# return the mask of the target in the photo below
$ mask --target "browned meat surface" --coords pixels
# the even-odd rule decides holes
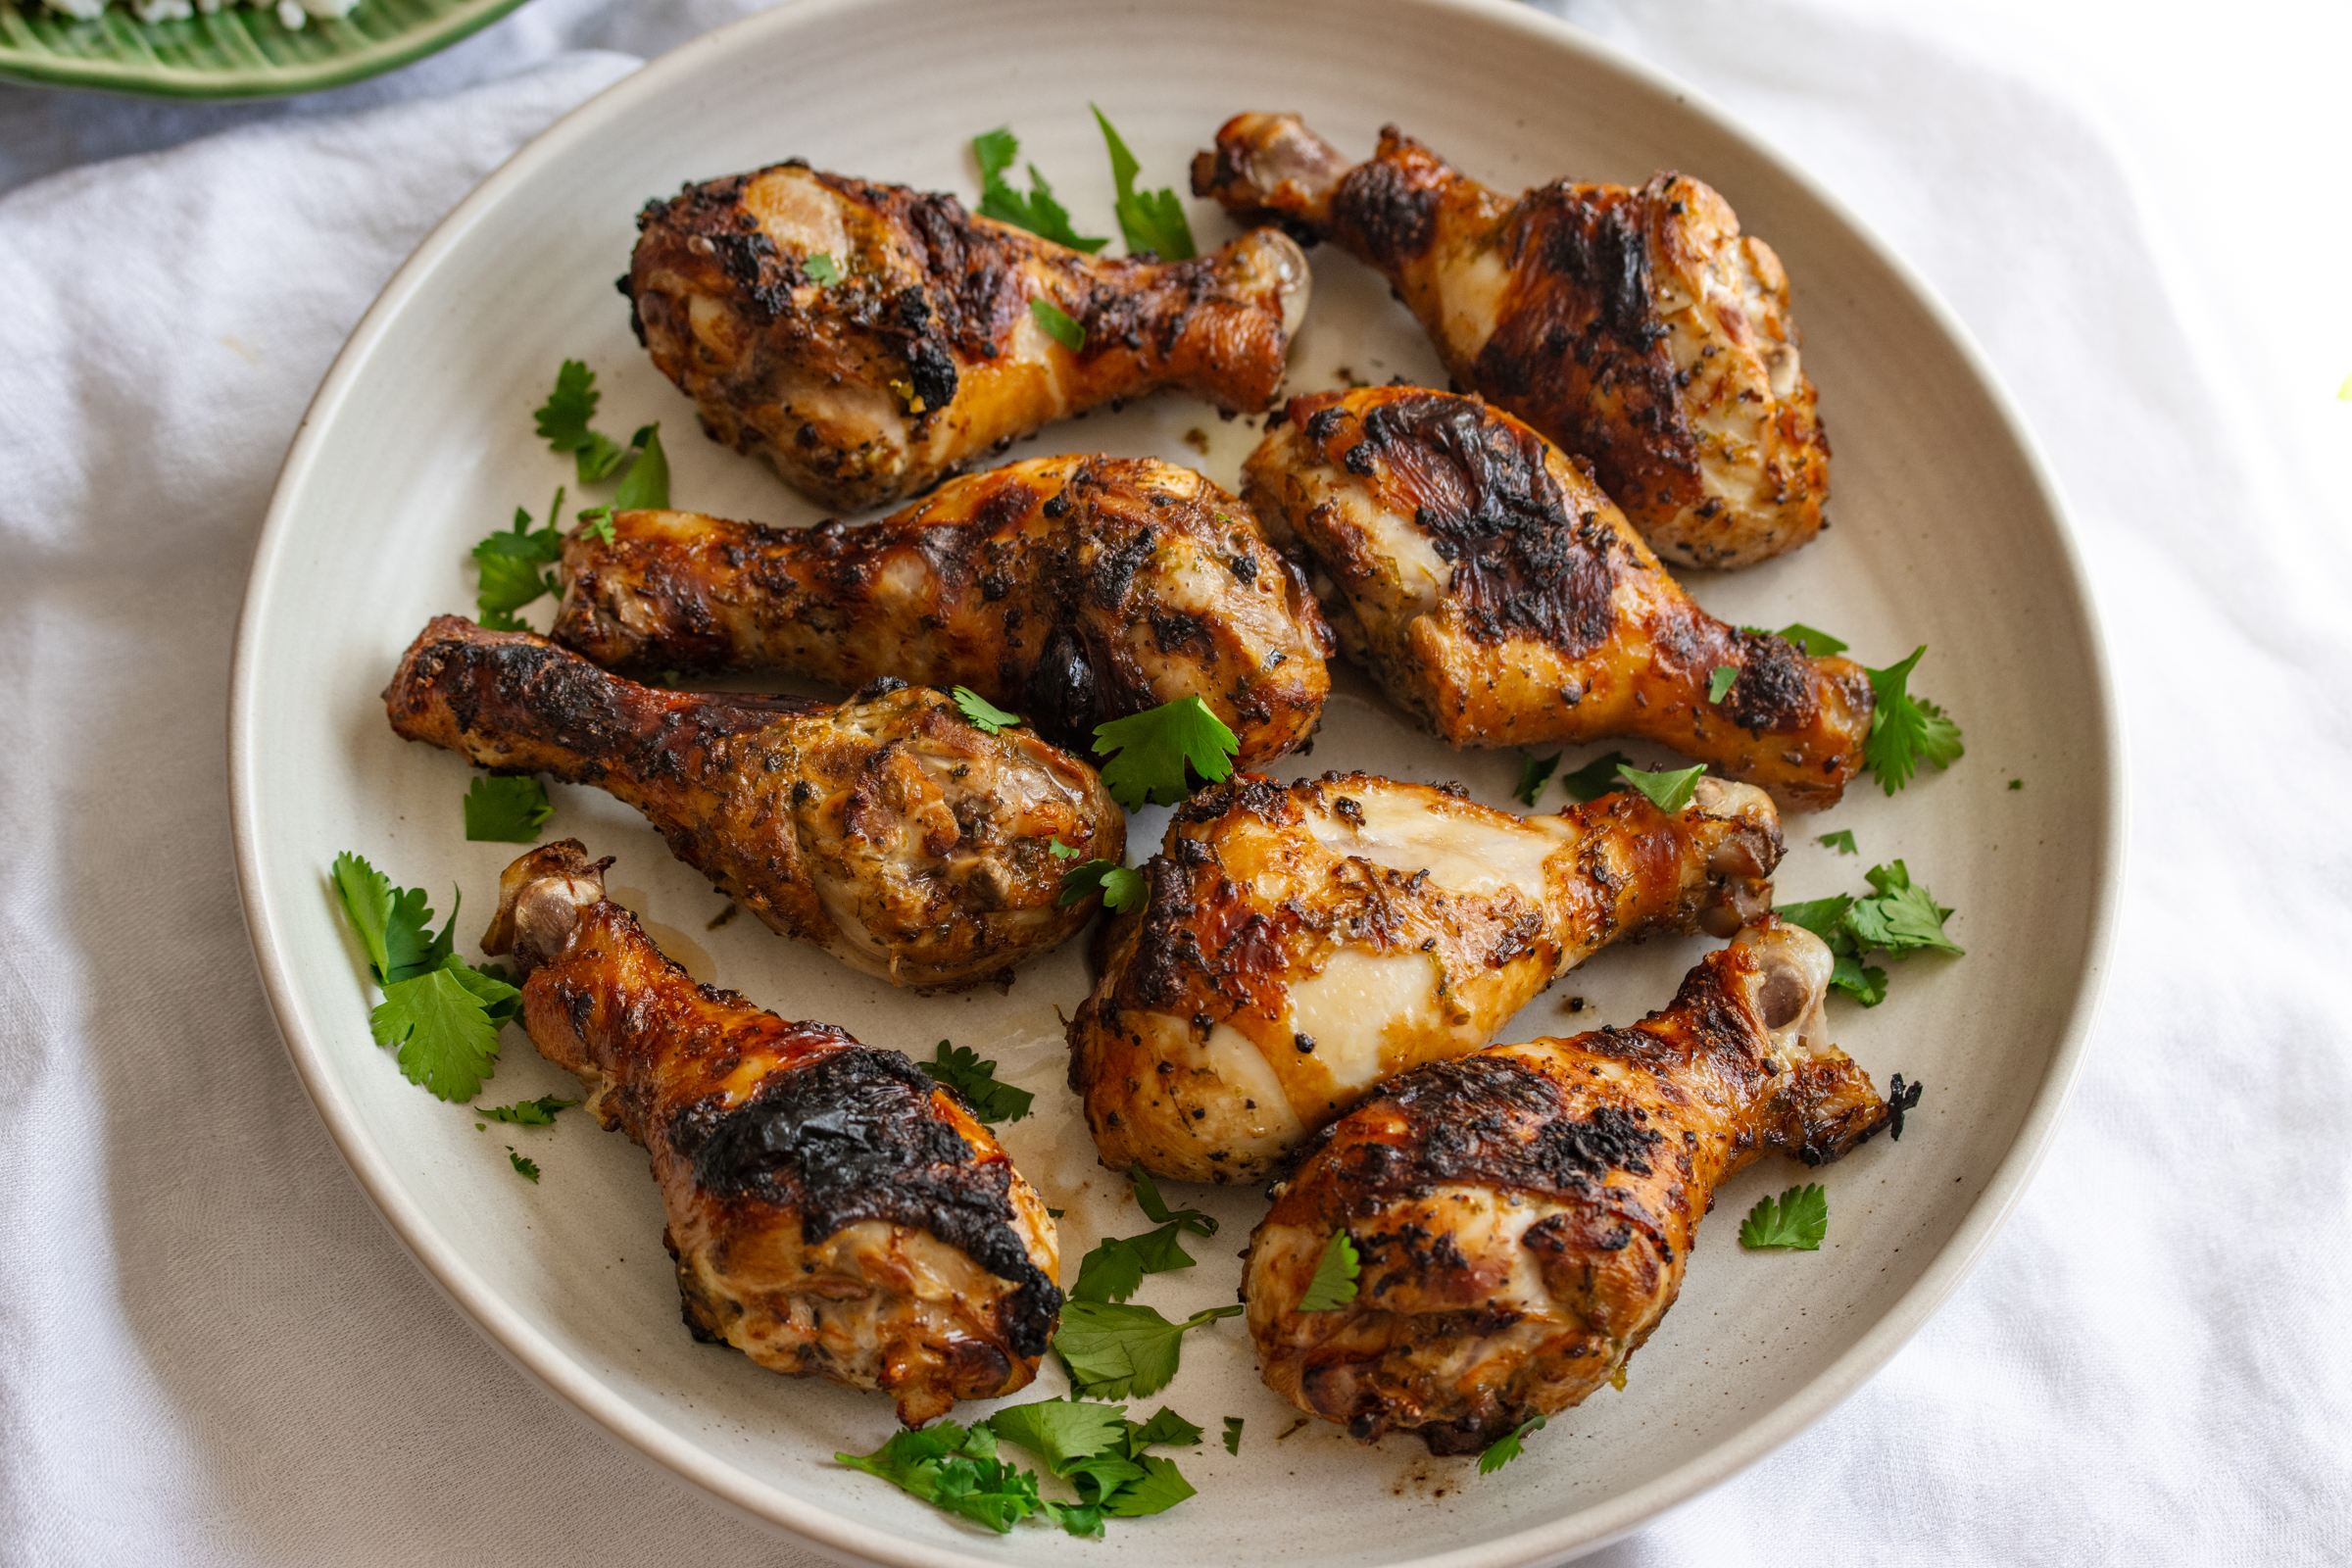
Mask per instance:
[[[1043,1204],[987,1129],[899,1053],[867,1049],[829,1024],[788,1022],[730,992],[696,983],[649,940],[628,910],[604,898],[602,861],[590,861],[576,839],[537,848],[508,867],[486,952],[512,954],[523,970],[523,1022],[544,1057],[581,1076],[593,1114],[648,1150],[665,1208],[664,1244],[675,1260],[685,1321],[697,1339],[728,1343],[774,1371],[889,1393],[908,1427],[944,1414],[955,1401],[1009,1395],[1031,1383],[1060,1308],[1055,1229]]]
[[[1382,680],[1393,697],[1454,747],[1580,743],[1624,736],[1653,741],[1771,791],[1784,807],[1813,810],[1834,805],[1861,765],[1874,700],[1866,672],[1846,659],[1809,660],[1778,636],[1727,626],[1690,601],[1590,476],[1527,424],[1478,399],[1400,386],[1297,397],[1246,465],[1245,494],[1277,544],[1303,547],[1333,582],[1330,610],[1344,650]],[[1709,694],[1716,670],[1737,672],[1719,702]]]
[[[853,512],[897,501],[1047,423],[1106,402],[1176,387],[1232,412],[1260,412],[1272,402],[1283,376],[1289,342],[1305,310],[1310,275],[1297,244],[1274,228],[1244,235],[1214,254],[1184,262],[1091,257],[966,212],[955,198],[863,181],[789,163],[694,186],[645,207],[626,289],[638,332],[658,367],[694,401],[710,433],[738,451],[761,456],[793,486],[827,507]],[[1032,302],[1054,306],[1084,331],[1080,347],[1066,348],[1040,323]]]
[[[1889,1113],[1864,1071],[1828,1040],[1822,1007],[1834,958],[1817,937],[1767,916],[1689,973],[1671,1006],[1631,1027],[1494,1048],[1406,1074],[1320,1136],[1254,1234],[1244,1271],[1248,1317],[1266,1383],[1304,1411],[1344,1424],[1362,1440],[1409,1429],[1439,1454],[1477,1451],[1536,1414],[1557,1414],[1617,1375],[1676,1299],[1696,1227],[1721,1181],[1769,1152],[1817,1163],[1838,1158],[1877,1132]],[[1361,1264],[1354,1300],[1333,1311],[1299,1309],[1325,1248],[1345,1231]]]
[[[619,513],[611,542],[584,528],[564,544],[565,592],[552,636],[604,666],[631,672],[790,670],[853,689],[884,674],[935,687],[966,686],[1003,708],[1029,715],[1047,737],[1085,754],[1098,723],[1197,695],[1238,735],[1242,767],[1281,758],[1311,734],[1329,687],[1330,635],[1300,574],[1264,542],[1248,508],[1198,473],[1153,460],[1066,457],[1034,460],[951,481],[913,507],[876,522],[786,529],[672,512]]]
[[[817,945],[856,967],[907,987],[965,987],[1053,948],[1085,924],[1094,905],[1055,907],[1063,864],[1051,851],[1055,840],[1086,857],[1122,858],[1125,821],[1089,766],[1022,730],[985,735],[938,691],[880,683],[840,707],[786,699],[672,692],[629,682],[531,634],[490,632],[457,616],[432,621],[409,650],[385,695],[392,727],[405,738],[443,746],[492,769],[539,772],[603,789],[647,814],[676,854],[782,935]]]
[[[1532,997],[1606,944],[1705,925],[1726,933],[1770,905],[1769,875],[1782,854],[1778,815],[1760,790],[1704,778],[1690,805],[1673,816],[1627,791],[1548,816],[1519,817],[1428,786],[1337,773],[1283,788],[1250,775],[1202,792],[1178,808],[1160,853],[1146,863],[1147,903],[1108,927],[1104,973],[1070,1024],[1071,1075],[1103,1163],[1186,1180],[1232,1183],[1265,1180],[1302,1140],[1406,1068],[1478,1050]]]
[[[1801,360],[1786,275],[1769,245],[1743,233],[1729,204],[1701,181],[1663,172],[1640,188],[1560,180],[1513,198],[1489,190],[1391,125],[1372,159],[1354,167],[1291,115],[1242,114],[1195,161],[1193,188],[1245,216],[1276,219],[1333,242],[1385,274],[1427,330],[1457,385],[1494,401],[1593,465],[1600,482],[1661,558],[1688,566],[1743,567],[1806,544],[1823,526],[1830,451]]]

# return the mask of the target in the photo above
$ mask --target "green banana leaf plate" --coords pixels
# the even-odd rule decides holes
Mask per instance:
[[[522,0],[362,0],[347,18],[310,19],[301,28],[287,28],[270,8],[252,9],[229,0],[217,13],[148,24],[119,6],[88,22],[66,17],[29,0],[0,0],[0,79],[177,99],[256,98],[304,92],[350,83],[404,65],[456,42],[514,9]]]

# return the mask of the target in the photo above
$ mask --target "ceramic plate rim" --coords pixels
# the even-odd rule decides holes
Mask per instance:
[[[318,460],[326,424],[361,378],[402,306],[445,256],[514,189],[571,142],[696,73],[707,56],[738,47],[746,36],[858,9],[863,0],[793,0],[694,40],[600,92],[535,136],[453,209],[388,282],[347,342],[306,412],[282,467],[256,549],[236,639],[228,719],[231,826],[243,913],[270,1003],[295,1068],[362,1187],[428,1274],[501,1350],[615,1436],[730,1504],[829,1551],[910,1568],[987,1568],[988,1558],[923,1545],[799,1501],[717,1460],[607,1391],[602,1380],[562,1352],[438,1241],[328,1073],[273,933],[270,893],[262,878],[251,782],[262,693],[256,653],[274,576],[288,545],[294,503]],[[2009,1149],[1955,1232],[1915,1283],[1843,1353],[1805,1385],[1699,1455],[1615,1496],[1506,1537],[1417,1560],[1416,1568],[1506,1568],[1592,1550],[1739,1473],[1824,1417],[1895,1354],[1969,1274],[2015,1206],[2050,1145],[2083,1063],[2109,976],[2123,888],[2129,808],[2122,730],[2106,641],[2061,492],[2016,405],[1964,326],[1923,278],[1834,193],[1687,84],[1548,16],[1498,0],[1396,0],[1434,13],[1478,16],[1678,99],[1681,108],[1741,144],[1841,222],[1943,334],[1985,398],[2052,516],[2069,591],[2084,620],[2107,795],[2088,856],[2094,871],[2086,957],[2050,1060]]]

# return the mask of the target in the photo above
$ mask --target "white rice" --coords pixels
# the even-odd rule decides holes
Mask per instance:
[[[300,29],[309,18],[333,19],[348,15],[360,0],[241,0],[248,7],[274,10],[280,23],[289,29]],[[188,19],[198,12],[209,14],[221,10],[224,3],[234,6],[238,0],[123,0],[141,22],[154,23]],[[49,10],[83,20],[95,19],[104,11],[111,0],[40,0]]]

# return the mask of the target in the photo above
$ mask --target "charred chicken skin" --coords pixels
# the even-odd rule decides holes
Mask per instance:
[[[1177,387],[1230,412],[1262,412],[1278,392],[1291,336],[1304,316],[1310,277],[1298,246],[1276,228],[1247,234],[1209,256],[1175,263],[1089,256],[968,212],[956,200],[786,164],[687,187],[675,199],[648,203],[624,290],[632,301],[632,322],[659,368],[693,400],[714,439],[766,460],[787,482],[824,506],[850,513],[897,501],[1044,424],[1108,401]],[[1084,333],[1074,349],[1049,333],[1032,302],[1056,309]]]
[[[1033,720],[1047,737],[1084,753],[1098,723],[1198,695],[1240,738],[1240,766],[1258,766],[1292,751],[1313,730],[1329,688],[1330,634],[1301,575],[1264,542],[1248,507],[1193,471],[1152,460],[1065,457],[1034,460],[951,481],[912,508],[876,522],[788,530],[669,511],[617,514],[610,542],[584,528],[564,544],[564,595],[552,636],[605,667],[627,671],[795,671],[852,689],[883,674],[941,688],[961,685]]]
[[[1336,772],[1286,787],[1244,774],[1178,808],[1160,852],[1144,865],[1147,901],[1107,927],[1104,973],[1069,1025],[1070,1074],[1103,1163],[1184,1180],[1237,1184],[1267,1179],[1304,1139],[1406,1068],[1478,1050],[1550,981],[1609,943],[1703,926],[1727,933],[1770,904],[1769,875],[1782,854],[1778,815],[1760,790],[1702,778],[1690,804],[1670,816],[1634,792],[1617,792],[1551,816],[1520,817],[1429,786]]]
[[[1023,731],[984,734],[943,693],[879,681],[841,707],[790,699],[671,692],[626,681],[530,633],[491,632],[458,616],[432,621],[410,648],[385,695],[393,729],[405,738],[446,747],[490,769],[536,772],[603,789],[647,814],[675,854],[780,934],[819,946],[851,965],[904,987],[966,987],[1053,948],[1085,924],[1093,906],[1055,906],[1063,868],[1052,845],[1117,860],[1124,853],[1124,820],[1090,766]]]
[[[1823,526],[1830,451],[1801,360],[1786,276],[1771,247],[1742,231],[1729,204],[1704,183],[1664,172],[1640,188],[1560,180],[1510,199],[1465,176],[1393,126],[1384,128],[1375,157],[1354,168],[1292,115],[1242,114],[1194,162],[1193,189],[1245,216],[1273,218],[1335,243],[1383,273],[1423,324],[1458,386],[1491,399],[1594,465],[1599,481],[1660,557],[1682,565],[1744,567],[1806,544]]]
[[[1835,804],[1861,764],[1875,699],[1865,670],[1846,659],[1808,659],[1779,636],[1732,627],[1706,614],[1684,592],[1589,475],[1532,427],[1477,398],[1394,386],[1298,397],[1245,465],[1245,492],[1272,540],[1306,551],[1333,582],[1330,607],[1343,649],[1381,679],[1392,696],[1456,748],[1644,738],[1768,789],[1787,808],[1817,810]],[[1709,688],[1722,668],[1737,674],[1718,701]]]
[[[908,1427],[944,1414],[956,1400],[1007,1396],[1031,1383],[1060,1308],[1055,1226],[989,1131],[900,1053],[870,1050],[828,1024],[787,1021],[731,992],[698,984],[651,943],[629,911],[604,897],[603,869],[574,839],[536,849],[508,867],[486,952],[513,955],[522,970],[522,1021],[542,1055],[581,1077],[591,1112],[647,1150],[665,1208],[664,1243],[675,1261],[685,1321],[698,1340],[730,1344],[768,1369],[890,1394]]]
[[[1864,1072],[1828,1040],[1822,1005],[1835,960],[1819,938],[1767,916],[1689,973],[1671,1006],[1631,1027],[1494,1048],[1408,1073],[1319,1137],[1253,1235],[1245,1265],[1247,1315],[1265,1383],[1305,1412],[1339,1422],[1367,1442],[1395,1429],[1416,1432],[1439,1455],[1477,1451],[1536,1414],[1556,1415],[1616,1376],[1676,1300],[1695,1229],[1723,1180],[1765,1153],[1779,1152],[1817,1164],[1839,1157],[1880,1130],[1890,1113]],[[1332,1311],[1299,1308],[1326,1246],[1344,1231],[1361,1262],[1353,1300]]]

